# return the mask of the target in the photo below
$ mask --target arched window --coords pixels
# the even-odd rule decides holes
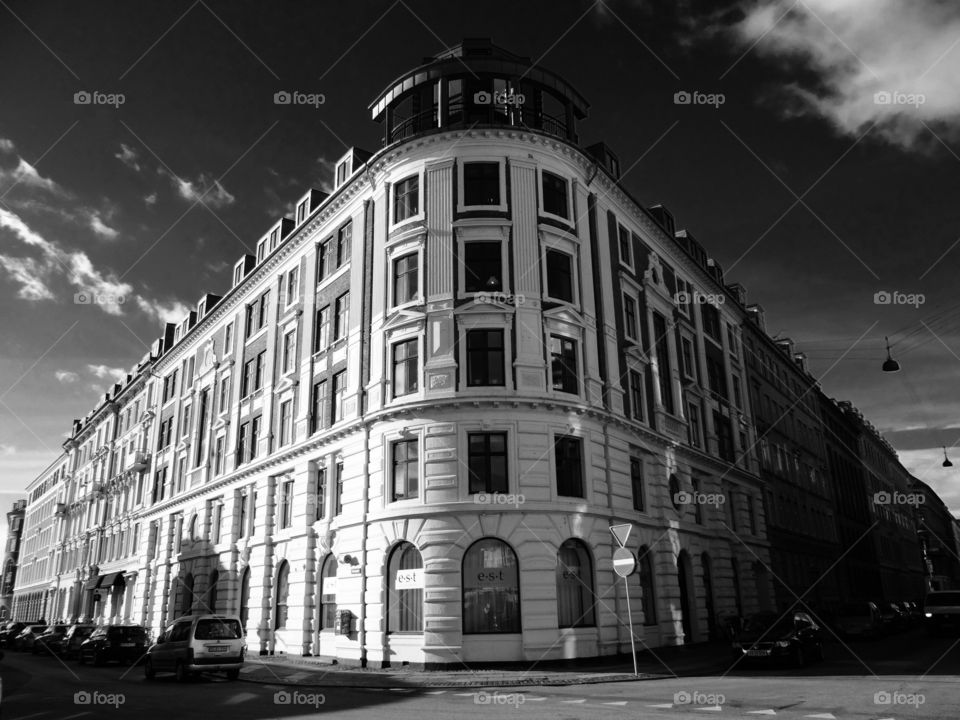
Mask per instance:
[[[337,561],[334,555],[330,554],[324,560],[321,571],[320,584],[320,611],[319,626],[320,630],[334,631],[335,619],[337,604],[336,598],[337,588]]]
[[[495,633],[521,633],[519,579],[517,558],[512,548],[502,541],[494,538],[485,538],[474,543],[465,553],[462,567],[463,589],[463,633],[468,634]]]
[[[562,628],[595,626],[595,615],[592,566],[590,555],[585,545],[579,540],[569,539],[560,546],[557,557],[556,579],[558,614],[558,626]]]
[[[189,533],[188,538],[192,541],[196,541],[198,538],[198,515],[194,514],[191,518],[189,525]]]
[[[423,632],[423,593],[424,581],[422,556],[417,548],[409,542],[402,542],[396,546],[390,555],[388,566],[388,599],[387,632]]]
[[[743,617],[742,597],[741,593],[739,564],[737,558],[731,558],[732,579],[734,588],[736,612],[738,617]]]
[[[206,600],[205,599],[206,612],[214,614],[217,612],[217,597],[219,577],[219,572],[215,569],[210,574]]]
[[[182,579],[181,611],[181,615],[190,615],[193,602],[194,576],[189,573]]]
[[[277,573],[274,624],[274,630],[283,629],[286,627],[288,611],[289,581],[289,564],[286,560],[281,563]]]
[[[717,630],[714,609],[713,592],[712,565],[710,557],[706,551],[701,554],[701,560],[706,609],[707,611],[708,636],[710,640],[716,639]]]
[[[640,583],[642,591],[642,606],[645,625],[653,625],[657,624],[655,590],[652,552],[647,546],[643,546],[638,550]]]
[[[250,569],[249,566],[245,568],[241,577],[240,588],[239,608],[238,614],[241,620],[241,624],[245,632],[248,619],[248,607],[250,587]]]

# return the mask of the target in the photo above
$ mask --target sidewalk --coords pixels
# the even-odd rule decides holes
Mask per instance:
[[[294,656],[270,657],[248,657],[240,676],[243,681],[261,684],[305,687],[384,688],[415,688],[553,686],[663,679],[678,676],[700,676],[721,672],[729,666],[730,651],[725,643],[659,648],[638,653],[638,676],[634,676],[630,655],[570,662],[546,661],[527,668],[513,666],[503,667],[487,664],[476,664],[472,669],[432,671],[417,670],[406,667],[384,669],[346,668],[320,659]]]

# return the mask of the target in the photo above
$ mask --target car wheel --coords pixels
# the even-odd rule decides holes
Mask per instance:
[[[189,679],[190,675],[183,663],[178,660],[175,667],[175,674],[177,682],[185,682]]]
[[[806,657],[802,647],[797,645],[794,655],[794,664],[798,667],[804,667],[806,663]]]
[[[237,680],[239,678],[240,670],[238,669],[231,669],[226,671],[226,676],[228,680],[233,681]]]
[[[145,662],[144,667],[144,672],[145,678],[149,680],[155,678],[156,672],[153,666],[152,660],[148,657]]]

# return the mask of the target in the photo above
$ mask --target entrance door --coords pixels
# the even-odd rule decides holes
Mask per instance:
[[[684,550],[680,552],[677,561],[678,578],[680,593],[680,599],[683,640],[684,644],[693,642],[693,621],[692,614],[694,607],[694,602],[690,561],[688,553]]]

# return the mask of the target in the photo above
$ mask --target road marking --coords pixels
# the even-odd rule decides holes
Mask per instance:
[[[413,688],[392,688],[390,689],[394,692],[398,692],[407,693],[413,692],[416,690]]]
[[[17,718],[16,720],[28,720],[28,718],[34,718],[43,715],[47,714],[48,711],[44,711],[35,713]]]
[[[88,711],[84,711],[86,712],[83,712],[68,716],[62,719],[65,720],[72,720],[73,718],[77,718],[92,714]]]
[[[575,700],[565,700],[561,701],[562,703],[571,704],[578,704],[585,703],[587,699],[579,699]]]
[[[256,671],[257,668],[252,665],[247,664],[249,665],[244,665],[240,670],[241,673],[247,673]]]
[[[696,708],[697,711],[705,711],[718,712],[722,711],[721,706],[717,705],[716,706],[702,707]]]
[[[433,695],[441,695],[446,693],[448,691],[442,690],[431,690],[433,691],[428,691],[424,694]]]
[[[535,702],[544,701],[548,698],[544,697],[536,696],[526,696],[524,701],[533,701]]]
[[[764,710],[747,711],[747,714],[772,715],[776,715],[776,712],[772,709],[767,709]]]
[[[830,713],[821,713],[819,714],[814,714],[806,715],[803,717],[816,719],[821,720],[836,720],[835,716]]]
[[[647,705],[647,707],[656,708],[672,708],[674,704],[670,703],[665,703],[661,704],[657,704]]]
[[[627,701],[617,701],[613,702],[605,702],[601,704],[608,705],[619,706],[623,706],[627,705]]]
[[[300,681],[306,678],[312,676],[310,672],[297,672],[287,676],[283,679],[293,681]]]
[[[455,693],[456,696],[465,697],[471,697],[476,695],[478,693],[474,693],[470,692],[471,693]]]

